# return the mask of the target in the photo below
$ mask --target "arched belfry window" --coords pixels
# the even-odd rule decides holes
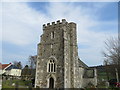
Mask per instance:
[[[51,59],[48,61],[47,67],[47,71],[50,72],[55,72],[55,60]]]

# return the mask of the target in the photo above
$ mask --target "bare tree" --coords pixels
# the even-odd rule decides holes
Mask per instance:
[[[28,79],[30,74],[30,70],[28,65],[24,65],[26,66],[22,69],[22,74],[21,72],[22,75],[23,80],[24,79]]]
[[[101,53],[103,54],[105,58],[105,62],[107,62],[107,65],[112,65],[113,66],[111,70],[108,71],[112,71],[112,74],[116,75],[115,74],[114,72],[113,74],[113,69],[115,73],[115,68],[116,69],[117,69],[120,77],[120,45],[119,41],[120,43],[120,38],[116,38],[112,37],[108,39],[105,41],[105,48],[106,50]]]
[[[20,69],[22,69],[22,65],[20,61],[13,61],[13,65],[14,65]]]
[[[29,64],[31,69],[35,69],[36,67],[37,55],[33,56],[29,56]]]
[[[31,77],[32,78],[30,79],[35,78],[36,67],[37,55],[33,56],[29,56],[29,64],[30,70],[31,72],[30,73]]]
[[[108,38],[106,42],[105,40],[105,43],[106,47],[105,47],[107,51],[108,52],[104,52],[104,56],[108,59],[109,63],[110,64],[114,64],[119,65],[120,63],[120,51],[119,53],[120,49],[119,41],[120,43],[120,38],[115,38],[111,37],[109,40]]]

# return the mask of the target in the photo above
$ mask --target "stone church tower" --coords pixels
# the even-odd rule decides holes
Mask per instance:
[[[78,57],[77,39],[76,30],[76,24],[72,22],[68,23],[65,19],[62,19],[62,21],[52,22],[52,24],[48,23],[43,25],[43,33],[41,36],[41,40],[39,44],[38,44],[37,63],[36,70],[35,87],[44,88],[80,88],[84,86],[83,83],[84,80],[82,78],[84,70],[85,72],[84,68],[88,68]],[[92,80],[94,78],[93,76]]]

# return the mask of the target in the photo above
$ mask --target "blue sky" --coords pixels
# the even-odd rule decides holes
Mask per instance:
[[[77,32],[78,50],[80,59],[88,65],[91,66],[95,65],[99,65],[103,63],[103,57],[101,53],[104,48],[104,41],[111,36],[117,36],[118,32],[118,9],[117,2],[21,2],[23,3],[17,2],[13,2],[9,3],[3,3],[2,6],[2,25],[3,29],[2,34],[2,57],[1,59],[3,63],[9,63],[15,60],[20,61],[25,65],[27,62],[29,55],[36,55],[37,53],[37,44],[38,44],[40,40],[40,36],[42,33],[42,25],[51,22],[55,21],[60,20],[64,18],[69,22],[73,22],[77,23]]]

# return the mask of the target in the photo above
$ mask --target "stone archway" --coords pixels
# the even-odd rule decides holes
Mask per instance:
[[[47,88],[56,88],[56,77],[52,74],[50,74],[46,77],[47,81]]]
[[[49,79],[49,88],[54,88],[54,83],[55,83],[53,78],[51,76]]]

